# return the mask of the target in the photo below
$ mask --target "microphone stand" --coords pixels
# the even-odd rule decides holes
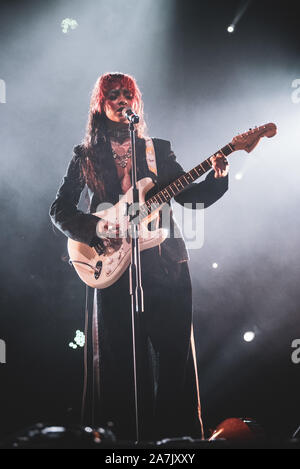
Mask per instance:
[[[139,191],[137,187],[137,168],[135,142],[134,124],[139,122],[139,118],[135,114],[127,117],[129,120],[129,129],[131,142],[132,174],[132,178],[133,198],[132,202],[134,209],[129,218],[130,222],[131,246],[131,262],[129,270],[129,274],[131,303],[132,327],[133,353],[134,379],[135,415],[136,443],[140,441],[140,425],[141,389],[140,370],[141,372],[141,349],[140,344],[141,340],[140,321],[140,315],[144,310],[144,304],[143,291],[141,279],[141,267],[139,237]]]

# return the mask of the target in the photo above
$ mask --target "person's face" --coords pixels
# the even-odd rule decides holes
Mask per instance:
[[[122,113],[123,109],[132,106],[133,98],[133,94],[127,89],[122,87],[121,84],[115,84],[112,88],[108,93],[105,101],[104,108],[105,113],[108,118],[109,119],[116,122],[125,122],[127,121],[126,117]]]

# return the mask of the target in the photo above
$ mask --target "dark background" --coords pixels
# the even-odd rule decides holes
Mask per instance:
[[[234,135],[256,125],[275,121],[279,134],[271,140],[264,139],[251,155],[239,152],[231,157],[230,190],[218,203],[205,212],[203,248],[190,251],[194,298],[195,328],[204,423],[208,430],[227,417],[253,417],[271,434],[290,436],[300,423],[300,366],[291,362],[292,340],[300,338],[299,315],[300,294],[299,281],[299,140],[300,104],[292,101],[292,81],[300,78],[298,2],[250,1],[231,35],[226,29],[246,3],[237,1],[131,0],[62,1],[0,1],[0,78],[6,82],[6,103],[0,103],[0,217],[1,279],[0,338],[6,342],[7,364],[0,364],[0,436],[36,422],[78,422],[83,376],[83,351],[69,347],[77,329],[83,330],[85,287],[66,261],[66,238],[51,227],[48,210],[72,154],[72,148],[83,138],[92,86],[101,73],[118,70],[134,75],[142,90],[150,135],[171,140],[180,163],[188,170],[231,140]],[[76,18],[79,27],[64,34],[60,25],[64,18]],[[257,332],[253,342],[245,343],[243,335],[248,329]],[[239,171],[243,176],[240,181],[234,177]],[[218,269],[212,269],[212,262],[218,262]]]

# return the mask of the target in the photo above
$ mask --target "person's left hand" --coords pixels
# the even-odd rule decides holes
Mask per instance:
[[[227,176],[229,169],[229,164],[227,158],[222,155],[221,153],[217,153],[216,155],[210,158],[213,167],[215,171],[214,178],[219,178]]]

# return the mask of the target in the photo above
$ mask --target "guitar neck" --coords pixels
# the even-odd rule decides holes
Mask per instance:
[[[142,217],[148,216],[153,208],[157,208],[165,203],[169,202],[172,198],[176,196],[180,193],[191,184],[212,168],[212,164],[210,158],[220,153],[225,157],[229,156],[235,149],[233,144],[230,143],[225,146],[212,155],[192,169],[190,171],[186,172],[178,178],[146,201],[140,208],[141,213]]]

